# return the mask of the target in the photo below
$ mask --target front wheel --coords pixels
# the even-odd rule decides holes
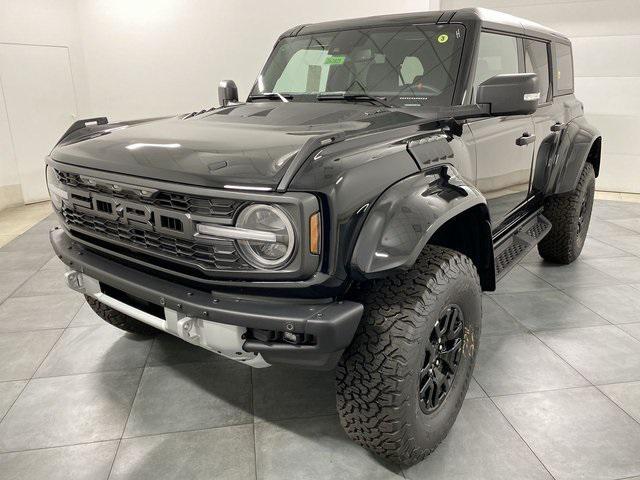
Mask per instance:
[[[122,330],[132,333],[149,336],[154,335],[159,331],[151,326],[137,320],[108,306],[89,296],[85,296],[87,302],[94,312],[108,323]]]
[[[411,270],[364,286],[359,292],[366,311],[352,343],[345,352],[337,368],[337,403],[342,426],[353,441],[388,460],[403,465],[412,465],[424,459],[447,435],[462,405],[473,371],[481,325],[481,290],[478,275],[471,260],[458,252],[435,246],[427,246]]]

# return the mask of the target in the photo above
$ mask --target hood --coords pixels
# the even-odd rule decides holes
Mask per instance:
[[[332,102],[322,103],[304,103],[300,102],[278,103],[270,101],[238,105],[188,117],[175,117],[140,123],[107,125],[104,129],[74,135],[73,141],[63,141],[51,152],[51,157],[58,162],[111,172],[201,186],[221,188],[226,184],[275,188],[295,155],[306,141],[316,136],[339,132],[354,135],[384,128],[389,128],[416,121],[418,117],[402,111],[381,109],[375,106]]]

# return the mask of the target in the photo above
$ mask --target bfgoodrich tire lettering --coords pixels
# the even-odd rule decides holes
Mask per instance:
[[[348,435],[358,444],[395,463],[409,465],[419,462],[432,452],[445,437],[455,420],[463,401],[473,372],[481,324],[481,290],[478,275],[471,260],[458,252],[436,246],[427,246],[412,270],[363,286],[357,293],[365,306],[365,312],[353,342],[345,352],[337,368],[337,404],[342,425]],[[419,401],[420,373],[424,366],[427,343],[439,317],[451,304],[460,308],[464,317],[462,351],[456,373],[448,393],[437,409],[426,414]]]
[[[153,335],[157,333],[157,329],[124,314],[100,302],[94,298],[89,296],[85,296],[88,303],[95,313],[108,323],[118,328],[128,332],[144,335]]]

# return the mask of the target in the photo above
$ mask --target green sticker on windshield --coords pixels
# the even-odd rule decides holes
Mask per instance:
[[[328,55],[325,59],[324,64],[329,65],[339,65],[344,64],[345,60],[345,56],[343,55]]]
[[[447,34],[442,34],[437,37],[438,44],[439,43],[445,43],[447,42],[449,37],[448,36]]]

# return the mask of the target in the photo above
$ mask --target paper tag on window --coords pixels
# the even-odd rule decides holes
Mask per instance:
[[[331,65],[339,65],[344,64],[345,60],[345,56],[343,55],[328,55],[325,59],[324,64]]]

